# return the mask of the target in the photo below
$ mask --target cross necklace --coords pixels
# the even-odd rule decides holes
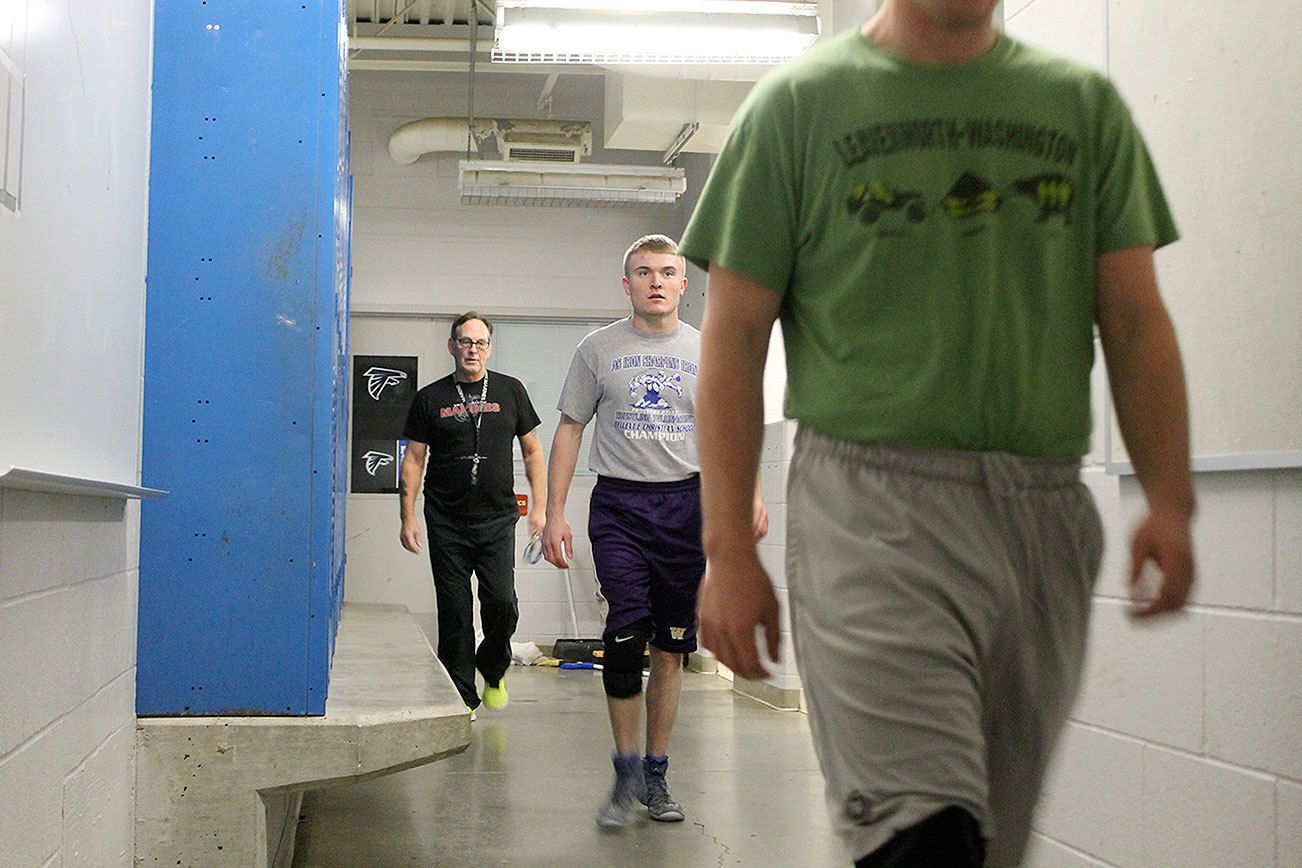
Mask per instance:
[[[472,460],[471,473],[471,486],[477,486],[478,482],[477,476],[480,462],[485,456],[481,456],[478,452],[478,445],[486,398],[488,382],[488,372],[485,368],[479,400],[479,411],[475,416],[473,450],[474,454],[468,457]],[[470,413],[470,404],[460,382],[454,378],[454,383],[459,397],[467,412]]]

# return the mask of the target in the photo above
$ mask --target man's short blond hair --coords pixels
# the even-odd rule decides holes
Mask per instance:
[[[662,234],[650,234],[642,237],[635,241],[627,250],[624,256],[623,264],[624,275],[628,276],[629,261],[633,255],[640,252],[665,253],[677,256],[683,261],[683,256],[679,252],[677,244],[672,238]]]

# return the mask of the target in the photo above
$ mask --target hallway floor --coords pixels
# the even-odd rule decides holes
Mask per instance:
[[[303,806],[295,857],[296,866],[479,865],[562,866],[800,866],[849,864],[830,830],[824,808],[822,783],[803,714],[777,711],[733,694],[728,683],[717,676],[685,672],[681,707],[671,746],[670,786],[688,814],[685,823],[660,824],[642,818],[638,825],[616,832],[599,831],[592,817],[611,785],[611,738],[598,672],[512,667],[507,678],[511,704],[498,713],[481,708],[466,752],[435,763],[361,783],[307,793]]]

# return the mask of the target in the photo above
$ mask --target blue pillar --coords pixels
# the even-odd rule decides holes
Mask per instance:
[[[142,507],[137,706],[140,715],[322,715],[343,590],[347,349],[346,340],[349,212],[345,35],[342,0],[221,0],[156,0],[155,19],[144,400],[143,485],[169,490],[170,496]]]

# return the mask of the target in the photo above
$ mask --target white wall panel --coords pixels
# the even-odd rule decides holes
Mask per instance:
[[[1074,0],[1034,0],[1009,9],[1014,4],[1007,4],[1005,11],[1005,27],[1009,34],[1035,45],[1048,48],[1072,60],[1100,70],[1107,70],[1106,36],[1106,10],[1102,3]],[[1059,37],[1064,31],[1072,33],[1070,41],[1063,42]]]
[[[1162,866],[1298,864],[1299,792],[1296,779],[1298,756],[1296,697],[1302,696],[1302,669],[1297,660],[1296,618],[1267,615],[1272,610],[1295,614],[1302,608],[1302,488],[1297,472],[1199,474],[1195,480],[1201,506],[1194,535],[1199,568],[1195,614],[1142,625],[1127,620],[1130,535],[1146,508],[1138,481],[1087,470],[1084,476],[1100,506],[1109,545],[1095,607],[1089,667],[1075,717],[1116,732],[1070,726],[1037,823],[1040,828],[1029,865],[1103,864]],[[1297,165],[1282,170],[1299,118],[1272,108],[1280,83],[1298,79],[1298,55],[1287,47],[1301,10],[1297,5],[1241,8],[1233,15],[1209,0],[1185,3],[1130,3],[1123,0],[1007,0],[1005,8],[1010,33],[1095,66],[1109,65],[1149,142],[1186,240],[1159,255],[1159,279],[1176,320],[1192,391],[1195,452],[1235,452],[1269,448],[1273,436],[1297,429],[1302,345],[1291,339],[1302,308],[1283,274],[1296,271],[1268,249],[1282,229],[1269,204],[1298,191]],[[1097,416],[1106,378],[1098,368],[1094,377],[1096,425],[1090,462],[1099,462],[1104,430]],[[1136,744],[1143,747],[1142,772],[1128,756]],[[1132,791],[1140,779],[1145,789],[1137,805]],[[1091,779],[1112,785],[1092,794]],[[1115,817],[1118,802],[1132,809]]]
[[[129,721],[120,727],[99,747],[65,778],[61,811],[68,820],[64,830],[61,848],[64,866],[85,866],[91,868],[114,865],[127,866],[134,863],[133,843],[135,727]]]
[[[67,781],[95,753],[125,727],[134,744],[134,670],[112,680],[86,702],[71,708],[12,751],[0,756],[0,841],[5,841],[4,864],[40,865],[55,854],[70,858],[62,848],[66,839],[85,840],[74,831],[97,821],[110,840],[132,835],[133,805],[115,803],[103,806],[71,800],[72,813],[64,813],[69,789]],[[106,783],[112,778],[133,791],[134,783],[133,762],[116,747],[96,757],[95,764]],[[80,847],[80,851],[106,865],[123,864],[117,855],[118,848],[111,842],[93,854]]]
[[[22,202],[17,214],[0,206],[0,401],[5,420],[0,426],[0,473],[11,465],[132,485],[137,484],[143,331],[143,308],[152,7],[150,0],[72,0],[65,4],[24,0],[0,5],[0,29],[8,30],[13,10],[27,9],[25,33],[16,35],[26,80],[22,140]]]
[[[356,310],[376,305],[453,308],[522,309],[553,313],[582,309],[622,310],[628,303],[619,284],[623,251],[639,236],[657,231],[677,238],[684,227],[686,212],[679,206],[568,208],[461,205],[457,188],[457,162],[464,154],[429,154],[410,166],[400,166],[387,155],[388,136],[401,124],[424,116],[464,116],[467,109],[463,78],[363,72],[353,75],[351,85],[355,195],[353,305]],[[477,84],[476,115],[482,118],[537,117],[536,98],[544,76],[487,76]],[[599,119],[602,95],[600,77],[565,76],[556,90],[553,109],[557,118]],[[650,162],[649,154],[596,149],[588,162]],[[600,142],[600,122],[593,137]]]
[[[1101,868],[1107,864],[1084,855],[1067,847],[1059,842],[1041,835],[1032,835],[1025,857],[1025,864],[1030,868]]]
[[[0,605],[0,708],[7,710],[0,718],[0,755],[14,749],[42,727],[92,697],[107,684],[134,668],[137,577],[134,570],[109,577],[70,585],[53,592]]]
[[[399,501],[397,495],[348,493],[347,497],[345,597],[346,601],[406,605],[412,612],[431,613],[435,610],[426,535],[419,555],[410,554],[401,546]],[[428,317],[382,318],[353,316],[350,320],[350,355],[413,355],[417,357],[418,389],[452,371],[453,362],[445,347],[452,319]],[[420,516],[422,534],[426,533],[424,518]]]
[[[1190,390],[1194,455],[1295,452],[1302,448],[1302,340],[1302,298],[1297,291],[1296,276],[1302,269],[1302,247],[1279,242],[1302,234],[1302,161],[1297,160],[1296,143],[1302,133],[1302,115],[1294,109],[1297,82],[1302,79],[1302,56],[1296,46],[1302,28],[1302,3],[1249,0],[1229,6],[1216,0],[1137,2],[1110,0],[1108,11],[1108,66],[1148,141],[1185,240],[1159,253],[1159,275],[1184,351]]]
[[[1044,833],[1081,851],[1116,865],[1136,865],[1141,863],[1143,846],[1144,784],[1142,777],[1144,742],[1071,723],[1065,730],[1046,786],[1037,824]]]
[[[13,465],[134,485],[139,479],[152,0],[0,1],[0,49],[17,59],[26,78],[24,104],[22,129],[22,202],[17,213],[0,206],[0,470]],[[131,864],[134,814],[134,702],[139,503],[3,490],[0,496],[0,858],[4,864]],[[9,32],[13,11],[27,12],[20,34]]]
[[[137,562],[138,554],[131,555],[138,543],[138,534],[129,533],[126,523],[127,508],[123,501],[108,498],[82,497],[29,493],[15,493],[0,499],[0,520],[6,527],[0,535],[0,602],[29,594],[54,589],[71,582],[104,577],[121,571],[124,564]]]
[[[1302,784],[1284,781],[1280,781],[1277,790],[1277,868],[1302,868]]]
[[[1221,759],[1302,782],[1302,617],[1266,617],[1217,613],[1205,616],[1206,644],[1206,674],[1205,689],[1207,754]]]
[[[1094,606],[1084,686],[1074,716],[1078,720],[1156,742],[1190,750],[1201,750],[1203,735],[1202,683],[1203,679],[1202,615],[1185,615],[1156,622],[1134,622],[1129,615],[1130,606],[1126,602],[1097,599]]]
[[[1275,608],[1284,612],[1302,615],[1302,473],[1294,472],[1280,474],[1275,487],[1274,525],[1275,555]]]
[[[1151,746],[1146,748],[1142,774],[1145,782],[1144,806],[1142,810],[1144,853],[1139,863],[1147,868],[1216,868],[1265,866],[1273,863],[1275,847],[1275,782],[1268,777]]]
[[[1268,472],[1199,474],[1194,481],[1200,509],[1195,525],[1195,550],[1198,558],[1199,580],[1193,599],[1200,604],[1269,610],[1273,607],[1274,585],[1274,503],[1273,480]]]

